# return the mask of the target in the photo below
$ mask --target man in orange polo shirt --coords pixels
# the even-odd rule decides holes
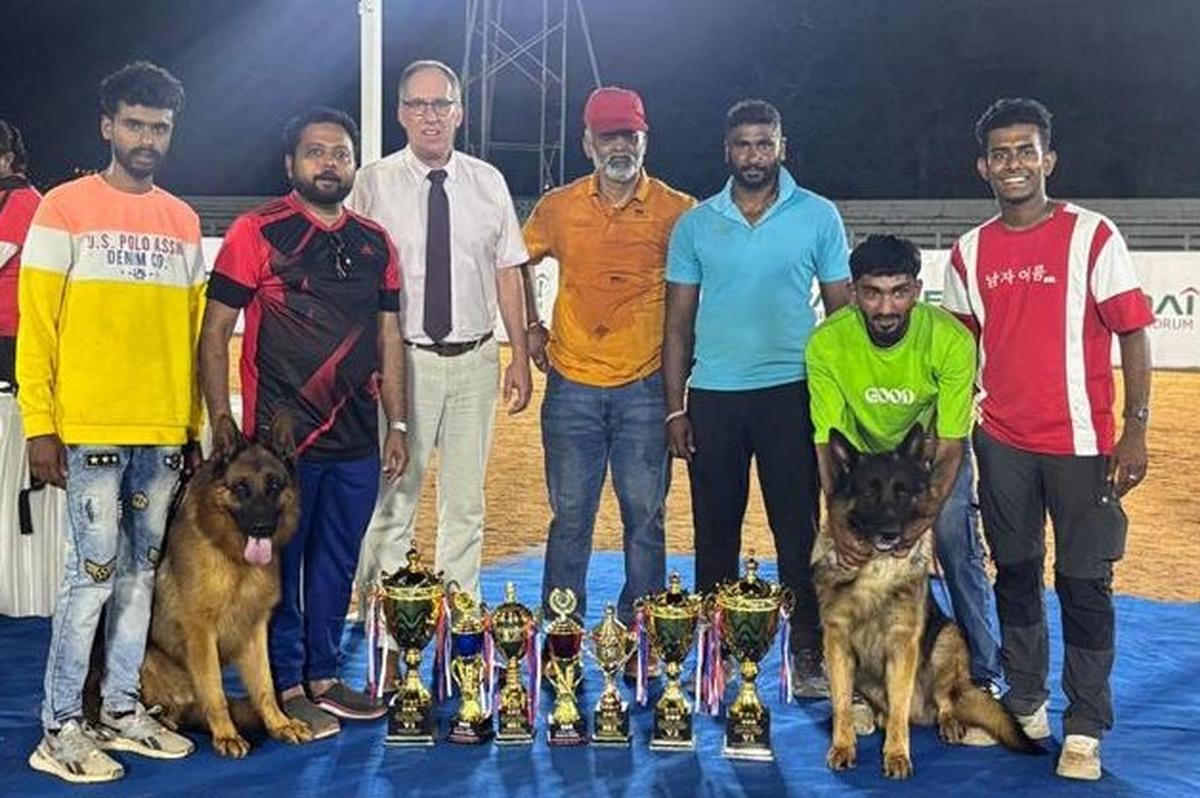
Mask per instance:
[[[559,261],[559,286],[549,333],[534,316],[529,324],[528,343],[535,365],[548,375],[541,417],[546,476],[552,514],[543,574],[543,602],[552,587],[568,587],[578,596],[580,616],[586,612],[586,581],[596,510],[609,465],[624,527],[625,583],[618,601],[618,617],[627,624],[632,620],[634,599],[663,588],[665,566],[664,503],[669,480],[661,370],[667,244],[676,219],[695,204],[694,199],[647,175],[643,168],[648,129],[641,97],[629,90],[607,86],[593,92],[585,107],[583,149],[596,166],[593,173],[544,195],[523,227],[530,261],[526,268],[527,306],[535,314],[528,267],[550,255]]]

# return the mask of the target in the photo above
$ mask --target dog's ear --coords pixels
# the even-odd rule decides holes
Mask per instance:
[[[835,479],[838,483],[852,471],[859,457],[859,453],[852,443],[837,428],[832,428],[829,435],[828,450]]]
[[[908,432],[898,448],[898,453],[904,458],[925,463],[926,440],[923,427],[920,423],[915,423]]]
[[[294,429],[294,424],[291,414],[285,410],[281,410],[274,417],[270,426],[268,446],[273,453],[290,466],[294,463],[296,452]]]
[[[226,414],[218,418],[214,426],[212,436],[213,456],[223,463],[228,463],[244,445],[245,441],[236,423],[230,415]]]

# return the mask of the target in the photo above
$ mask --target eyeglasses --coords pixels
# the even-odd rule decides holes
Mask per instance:
[[[417,115],[426,116],[431,112],[438,118],[445,118],[456,104],[455,100],[439,98],[434,100],[416,99],[406,99],[402,101],[402,106],[409,111]]]
[[[330,262],[339,280],[348,280],[353,266],[353,262],[346,250],[345,243],[337,233],[328,233],[330,247],[327,251],[330,257]]]

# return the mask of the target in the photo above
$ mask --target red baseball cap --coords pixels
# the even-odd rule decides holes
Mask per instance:
[[[616,87],[602,87],[593,91],[586,104],[584,112],[584,119],[586,126],[596,133],[608,133],[620,131],[647,131],[648,127],[642,100],[638,94],[632,90]]]

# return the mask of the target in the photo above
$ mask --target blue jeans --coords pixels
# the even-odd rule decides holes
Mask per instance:
[[[542,586],[544,605],[552,587],[571,588],[578,598],[577,614],[586,616],[586,578],[591,553],[595,518],[605,477],[610,464],[624,532],[625,582],[618,601],[618,616],[626,625],[632,621],[634,600],[663,588],[665,573],[664,505],[670,474],[665,433],[663,387],[660,372],[619,387],[595,387],[573,382],[551,369],[541,410],[542,434],[549,501],[553,515],[548,534]]]
[[[999,685],[1002,676],[992,588],[984,567],[985,551],[978,521],[978,512],[973,502],[974,488],[974,469],[970,447],[965,444],[963,461],[954,485],[934,526],[936,554],[941,566],[950,601],[953,616],[965,633],[970,651],[970,668],[972,678],[977,681],[987,680]]]
[[[133,710],[140,695],[140,669],[144,655],[152,603],[155,568],[159,560],[173,491],[178,481],[182,460],[179,447],[77,445],[68,447],[66,559],[53,622],[45,675],[42,720],[45,730],[56,730],[69,720],[82,717],[82,692],[101,609],[108,603],[106,619],[106,669],[101,688],[104,710],[116,714]]]
[[[380,458],[376,455],[359,460],[334,461],[300,458],[296,469],[302,507],[297,532],[284,548],[281,557],[281,600],[269,624],[268,651],[275,688],[282,691],[309,681],[335,678],[338,672],[341,637],[361,545],[375,505],[380,480]]]

